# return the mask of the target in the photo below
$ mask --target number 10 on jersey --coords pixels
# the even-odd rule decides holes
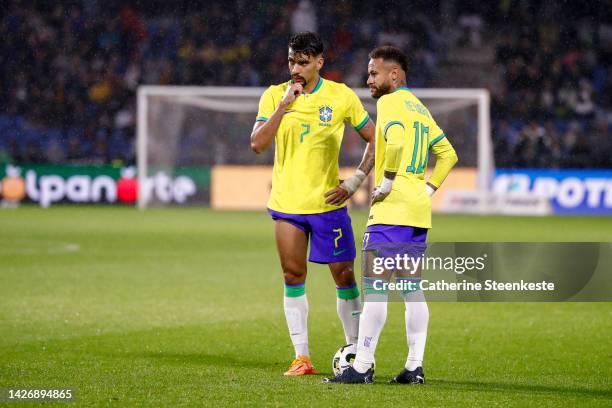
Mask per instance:
[[[406,172],[409,173],[419,174],[423,173],[427,165],[428,153],[427,147],[429,132],[429,127],[422,124],[421,122],[415,121],[413,127],[415,130],[413,151],[411,161],[409,166],[407,166]]]

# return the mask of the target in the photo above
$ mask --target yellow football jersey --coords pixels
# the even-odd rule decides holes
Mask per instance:
[[[376,186],[381,184],[384,174],[386,143],[386,134],[394,125],[401,128],[405,139],[399,168],[390,193],[384,200],[374,204],[370,211],[368,225],[380,224],[412,226],[423,228],[431,228],[431,200],[426,191],[424,178],[430,149],[437,154],[441,151],[443,155],[455,155],[454,150],[428,110],[417,97],[405,87],[400,87],[395,92],[382,96],[377,103],[375,171]],[[454,161],[439,180],[430,179],[431,183],[439,187]]]
[[[272,188],[268,204],[269,208],[276,211],[295,214],[310,214],[330,211],[343,207],[326,204],[324,194],[339,184],[339,169],[338,158],[346,120],[358,131],[367,123],[369,117],[357,95],[346,85],[321,78],[312,93],[299,95],[286,109],[275,138],[275,153]],[[273,114],[281,100],[290,81],[281,84],[270,86],[260,98],[257,121],[266,121]]]

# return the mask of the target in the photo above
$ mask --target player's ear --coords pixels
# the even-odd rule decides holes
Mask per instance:
[[[317,57],[316,65],[318,70],[319,70],[323,67],[324,63],[324,59],[323,56],[318,56],[320,57]]]
[[[399,74],[398,70],[399,71],[397,67],[394,67],[391,71],[391,79],[393,83],[396,83],[397,79],[398,81]]]

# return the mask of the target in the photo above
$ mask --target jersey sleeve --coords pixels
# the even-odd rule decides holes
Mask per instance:
[[[354,91],[347,87],[346,88],[347,99],[348,107],[346,113],[345,118],[356,130],[360,130],[368,122],[369,116],[358,96],[356,95]]]
[[[443,134],[434,139],[430,144],[432,152],[437,156],[436,164],[429,180],[430,183],[437,188],[439,188],[458,160],[457,155],[452,145],[445,135]]]
[[[276,108],[276,104],[274,98],[273,92],[273,88],[269,87],[262,95],[260,98],[258,111],[256,121],[267,121],[274,112]]]
[[[445,138],[445,136],[444,132],[438,125],[432,117],[430,125],[431,129],[429,139],[429,149],[433,149],[434,146],[439,142]]]
[[[404,130],[399,126],[391,126],[387,131],[385,135],[387,141],[385,153],[385,159],[384,168],[385,172],[397,173],[400,163],[405,143]]]
[[[384,170],[394,173],[398,170],[400,164],[401,158],[405,143],[405,134],[406,126],[402,117],[394,106],[390,98],[381,97],[377,103],[377,121],[381,127],[383,136],[386,142]]]
[[[387,141],[387,135],[390,130],[394,128],[401,128],[403,132],[407,127],[407,123],[404,121],[402,116],[393,105],[392,100],[383,96],[377,101],[377,124],[380,124],[385,141]]]

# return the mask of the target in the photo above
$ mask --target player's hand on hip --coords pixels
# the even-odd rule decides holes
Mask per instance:
[[[352,196],[362,183],[367,176],[361,169],[357,169],[354,175],[345,180],[340,180],[340,185],[325,193],[326,201],[327,204],[339,205],[343,203]]]
[[[371,204],[382,201],[390,194],[390,190],[389,192],[384,192],[379,188],[378,187],[373,190],[371,197]]]
[[[371,205],[377,202],[382,201],[391,193],[392,189],[393,182],[395,177],[393,174],[393,178],[389,178],[385,175],[382,180],[381,184],[377,187],[376,187],[372,193],[371,200]]]
[[[339,205],[343,204],[352,194],[340,185],[323,194],[326,198],[326,204]]]
[[[303,91],[303,87],[301,83],[293,83],[288,86],[284,95],[281,102],[283,104],[288,105],[294,101]]]

